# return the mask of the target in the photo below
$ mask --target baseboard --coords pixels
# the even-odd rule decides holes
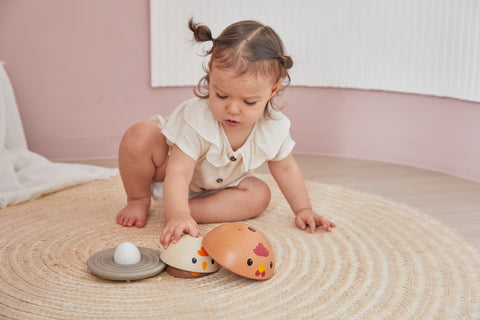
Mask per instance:
[[[118,162],[117,158],[93,158],[89,159],[77,159],[59,160],[55,160],[55,162],[72,163],[77,163],[84,164],[93,165],[111,168],[117,168],[118,166]]]

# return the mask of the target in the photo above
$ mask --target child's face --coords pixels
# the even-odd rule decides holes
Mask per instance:
[[[225,70],[213,67],[210,72],[209,99],[209,106],[213,114],[214,118],[222,124],[225,130],[247,129],[251,129],[258,119],[263,116],[266,105],[269,100],[278,90],[281,81],[275,81],[270,77],[259,74],[258,75],[246,74],[242,76],[237,76],[233,70]]]

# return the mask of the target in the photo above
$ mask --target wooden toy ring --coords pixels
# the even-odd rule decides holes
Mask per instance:
[[[87,261],[87,265],[91,273],[101,278],[109,280],[122,281],[139,280],[154,276],[161,272],[166,266],[160,259],[159,255],[159,251],[152,249],[143,247],[139,247],[141,258],[140,262],[130,265],[125,265],[117,264],[114,260],[114,254],[115,248],[107,249],[96,253],[89,257]]]

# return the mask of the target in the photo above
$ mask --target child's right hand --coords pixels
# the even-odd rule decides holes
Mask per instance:
[[[160,236],[160,242],[166,250],[173,239],[174,244],[180,239],[183,234],[189,234],[194,237],[200,236],[200,231],[198,225],[194,219],[192,218],[190,214],[184,213],[186,214],[178,214],[172,217],[167,220],[163,229]]]

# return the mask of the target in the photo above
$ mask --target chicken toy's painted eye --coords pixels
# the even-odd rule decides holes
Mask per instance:
[[[195,258],[196,257],[192,258],[192,263],[195,264],[197,263],[197,259]]]
[[[215,263],[214,259],[211,259],[212,266],[214,263],[215,265]]]
[[[250,266],[253,264],[253,260],[252,259],[248,259],[247,261],[247,265]]]
[[[273,262],[271,260],[270,265],[271,270],[273,267]]]

